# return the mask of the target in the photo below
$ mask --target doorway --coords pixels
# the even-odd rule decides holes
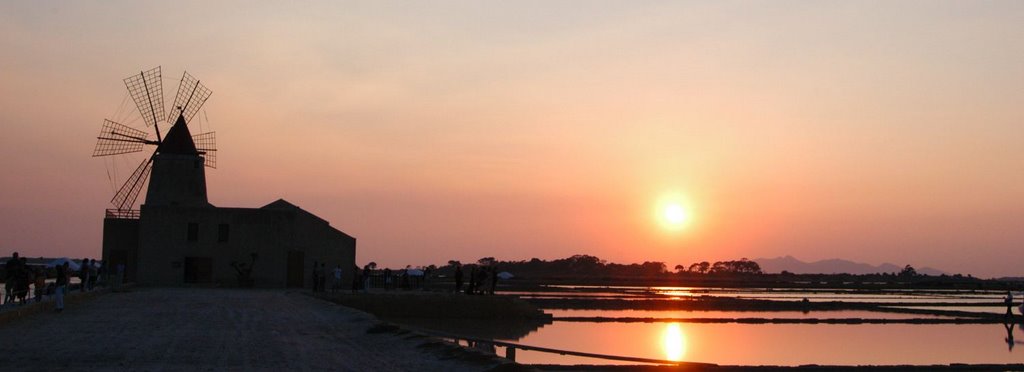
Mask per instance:
[[[184,264],[184,283],[208,283],[212,282],[212,257],[185,257]]]
[[[288,250],[287,269],[287,287],[300,288],[304,287],[304,252],[296,250]]]

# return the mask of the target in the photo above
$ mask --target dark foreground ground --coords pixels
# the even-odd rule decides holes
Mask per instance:
[[[109,293],[69,306],[61,313],[42,311],[0,324],[0,370],[246,370],[449,371],[474,371],[509,368],[495,358],[482,356],[444,345],[422,335],[398,332],[372,332],[379,322],[368,314],[322,301],[297,292],[249,290],[199,289],[139,289],[124,293]]]
[[[105,370],[216,371],[231,370],[432,371],[521,371],[525,370],[602,371],[779,371],[783,370],[816,371],[853,370],[924,371],[1024,370],[1024,365],[983,365],[864,367],[742,367],[705,365],[659,366],[520,366],[492,356],[465,349],[380,321],[372,315],[317,299],[299,292],[274,290],[180,289],[138,289],[125,293],[107,293],[82,297],[70,303],[63,313],[49,311],[50,303],[43,303],[34,311],[22,311],[14,317],[11,308],[0,313],[0,371],[41,370]]]

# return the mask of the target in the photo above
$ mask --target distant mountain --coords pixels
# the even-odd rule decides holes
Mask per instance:
[[[755,259],[764,273],[778,273],[782,271],[786,271],[796,274],[823,274],[846,273],[852,274],[897,273],[902,270],[904,266],[886,263],[877,266],[840,259],[830,259],[813,262],[804,262],[788,255],[784,257]],[[919,274],[935,275],[946,274],[943,271],[928,267],[914,267]]]

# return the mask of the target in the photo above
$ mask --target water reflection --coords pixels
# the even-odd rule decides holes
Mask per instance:
[[[588,310],[566,309],[543,309],[555,318],[568,317],[636,318],[669,319],[694,318],[761,318],[804,319],[812,318],[825,319],[848,318],[879,319],[904,319],[927,318],[950,318],[950,316],[919,314],[890,313],[886,312],[861,310],[828,310],[802,311],[769,311],[695,310]]]
[[[793,365],[814,364],[847,365],[945,364],[956,363],[1021,363],[1022,354],[1017,350],[1007,352],[1007,344],[992,336],[1006,337],[1006,332],[995,324],[948,324],[926,325],[892,324],[838,325],[814,324],[701,324],[683,323],[678,326],[681,348],[665,347],[675,323],[596,323],[556,321],[516,341],[528,345],[605,354],[660,359],[673,359],[668,350],[677,350],[684,361],[705,362],[729,365]],[[546,353],[525,353],[517,353],[517,362],[529,364],[629,364],[624,362],[569,357]],[[1013,329],[1014,349],[1024,339]]]
[[[686,351],[686,339],[679,323],[670,323],[666,325],[662,338],[662,344],[665,355],[665,359],[673,361],[682,361]]]
[[[1008,322],[1004,324],[1007,334],[1004,340],[1008,346],[1008,350],[1012,352],[1015,342],[1013,332],[1015,324]]]

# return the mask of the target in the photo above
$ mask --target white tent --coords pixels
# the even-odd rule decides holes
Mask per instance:
[[[63,258],[56,259],[52,261],[45,266],[48,268],[53,268],[57,266],[62,265],[66,262],[69,264],[69,268],[74,271],[79,271],[81,267],[79,264],[70,259],[66,257],[61,257]]]
[[[506,271],[498,274],[496,276],[503,280],[508,280],[514,277],[514,275]]]

